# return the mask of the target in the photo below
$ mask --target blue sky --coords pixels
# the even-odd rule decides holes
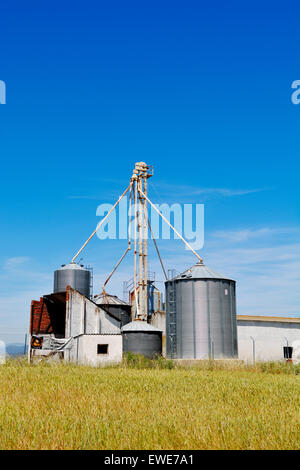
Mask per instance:
[[[192,1],[128,2],[76,1],[26,2],[12,1],[0,6],[0,77],[7,85],[7,105],[0,105],[1,205],[0,302],[0,337],[7,341],[21,341],[28,326],[30,300],[52,291],[52,270],[69,261],[98,223],[96,212],[98,204],[115,201],[127,184],[135,162],[143,160],[155,167],[149,193],[154,202],[205,203],[205,246],[199,253],[207,264],[237,280],[238,313],[299,316],[300,295],[299,134],[300,107],[291,103],[291,83],[300,78],[300,2],[243,1],[212,2]],[[126,241],[102,241],[95,239],[84,253],[83,262],[94,266],[96,293],[126,246]],[[159,243],[167,266],[181,271],[194,263],[194,257],[177,241]],[[110,291],[121,294],[123,280],[131,277],[132,260],[129,256],[110,283]],[[163,280],[154,252],[150,266],[159,281]]]

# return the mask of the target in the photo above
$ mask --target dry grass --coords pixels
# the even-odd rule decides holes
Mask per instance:
[[[43,364],[29,366],[19,361],[12,361],[0,368],[0,449],[212,449],[300,449],[300,396],[299,391],[300,379],[297,368],[290,368],[280,365],[259,365],[255,368],[238,366],[235,370],[228,370],[224,365],[208,363],[200,367],[187,369],[181,368],[172,369],[173,364],[163,362],[158,369],[140,361],[140,368],[124,366],[98,369],[80,366]]]

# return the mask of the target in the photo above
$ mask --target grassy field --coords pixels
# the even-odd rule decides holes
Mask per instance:
[[[279,365],[259,365],[255,368],[241,366],[231,369],[221,364],[204,363],[201,367],[188,369],[174,368],[172,362],[164,362],[155,366],[142,361],[113,368],[94,368],[81,366],[41,364],[28,366],[24,362],[14,360],[0,367],[0,449],[226,449],[300,449],[300,371],[295,367]]]

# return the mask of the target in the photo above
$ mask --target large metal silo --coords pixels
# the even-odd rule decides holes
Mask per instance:
[[[142,355],[150,358],[156,355],[162,355],[162,331],[156,328],[149,324],[145,321],[138,320],[134,320],[121,328],[121,331],[123,339],[123,353],[127,353],[129,352]]]
[[[167,356],[175,358],[190,359],[225,358],[232,358],[237,357],[237,334],[236,311],[235,281],[215,272],[202,263],[198,263],[183,273],[166,282],[166,326]]]
[[[75,289],[82,294],[89,298],[90,297],[90,293],[91,275],[90,271],[82,266],[75,263],[71,263],[67,265],[62,265],[62,267],[54,272],[54,293],[67,291],[65,290],[68,285]]]

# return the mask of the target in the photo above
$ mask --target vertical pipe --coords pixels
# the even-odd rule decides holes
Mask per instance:
[[[235,340],[234,321],[234,314],[235,316],[234,309],[234,302],[235,302],[232,282],[230,282],[228,291],[229,291],[230,296],[229,300],[230,302],[230,306],[231,326],[231,337],[232,353],[232,357],[236,356],[235,355]]]
[[[143,201],[144,215],[144,254],[143,258],[144,262],[144,314],[146,320],[148,313],[148,265],[147,254],[148,256],[147,250],[148,220],[147,201],[144,197]],[[143,190],[146,196],[147,196],[147,171],[148,170],[144,171],[144,176],[143,178],[144,182],[144,186]]]
[[[69,337],[71,337],[72,329],[72,304],[69,300],[69,329],[68,327],[69,333]]]
[[[137,183],[135,180],[134,193],[134,285],[136,312],[134,312],[135,315],[138,311],[138,303],[137,286],[136,282],[137,278],[137,191]]]
[[[165,283],[165,293],[166,315],[166,354],[168,358],[170,354],[170,340],[169,333],[170,335],[169,324],[169,306],[168,287],[168,283]]]
[[[192,280],[192,306],[193,324],[193,354],[195,360],[196,358],[196,330],[195,311],[195,280]]]
[[[174,289],[175,301],[174,306],[176,325],[176,354],[178,358],[178,354],[179,344],[180,346],[180,353],[179,357],[183,359],[183,308],[184,304],[183,297],[183,284],[179,282],[173,281]],[[180,312],[179,309],[179,303],[178,296],[180,299]]]
[[[225,356],[225,321],[224,308],[223,295],[224,297],[225,284],[222,280],[221,282],[220,280],[218,288],[219,292],[220,311],[221,315],[221,330],[222,350],[222,355]]]
[[[234,356],[237,357],[238,357],[238,334],[237,327],[236,308],[236,284],[235,282],[231,282],[232,286],[233,298],[233,306],[234,316],[233,320],[234,326]]]
[[[76,362],[78,365],[79,353],[79,338],[81,337],[77,336],[77,340],[76,351]]]
[[[206,281],[206,292],[207,300],[206,298],[207,304],[207,316],[208,334],[208,353],[210,359],[211,357],[211,333],[210,310],[210,306],[209,293],[210,295],[209,288],[209,281]]]
[[[84,309],[83,316],[84,314],[83,323],[83,334],[86,334],[86,304],[84,301]]]
[[[143,219],[142,198],[141,194],[142,188],[142,180],[141,173],[139,170],[138,177],[138,222],[139,244],[139,297],[138,295],[139,300],[140,316],[142,320],[144,316],[144,304],[143,299],[144,301],[143,282],[143,242],[142,235]]]
[[[24,356],[26,353],[27,339],[27,333],[25,334],[24,349]]]
[[[253,363],[254,365],[256,360],[255,353],[255,340],[251,335],[250,337],[252,341],[252,349],[253,359]]]

